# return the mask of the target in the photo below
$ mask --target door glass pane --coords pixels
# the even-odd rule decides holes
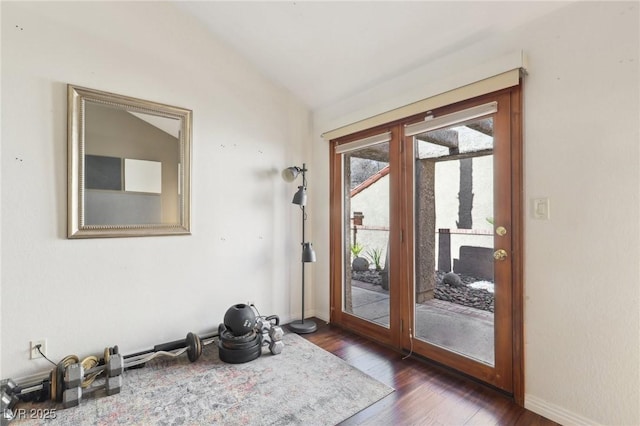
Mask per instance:
[[[415,337],[419,339],[484,363],[494,366],[494,332],[493,185],[493,118],[484,118],[460,125],[419,134],[414,137],[415,161],[415,306]]]
[[[388,279],[389,215],[389,142],[384,142],[351,151],[343,155],[343,192],[344,196],[343,239],[345,243],[343,249],[344,274],[343,281],[343,311],[388,328],[389,324],[389,283]]]

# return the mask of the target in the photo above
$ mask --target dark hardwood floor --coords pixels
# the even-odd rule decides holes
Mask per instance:
[[[367,374],[395,389],[393,393],[343,422],[344,426],[365,424],[374,425],[553,425],[558,424],[519,406],[508,396],[498,391],[444,368],[413,357],[403,359],[403,355],[393,350],[315,318],[318,328],[317,332],[300,336],[341,358]]]

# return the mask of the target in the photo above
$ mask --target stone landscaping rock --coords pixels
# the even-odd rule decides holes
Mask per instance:
[[[443,276],[442,281],[443,283],[454,287],[459,287],[464,285],[462,281],[458,275],[456,273],[452,272],[448,272]]]
[[[365,258],[361,257],[357,257],[353,260],[352,265],[352,269],[355,271],[368,271],[369,269],[369,261]]]

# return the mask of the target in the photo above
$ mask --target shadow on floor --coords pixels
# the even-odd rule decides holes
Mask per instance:
[[[416,317],[415,332],[416,337],[427,342],[447,349],[490,365],[494,365],[494,320],[493,313],[463,306],[437,299],[433,299],[421,304],[417,304],[415,313]],[[353,314],[386,327],[389,327],[389,293],[374,290],[355,282],[352,288],[352,294]]]

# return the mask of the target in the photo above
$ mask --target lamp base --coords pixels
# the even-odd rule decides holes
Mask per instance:
[[[299,320],[293,321],[288,324],[289,329],[294,332],[298,334],[305,334],[312,333],[317,331],[317,327],[316,323],[312,320],[307,319],[305,320]]]

